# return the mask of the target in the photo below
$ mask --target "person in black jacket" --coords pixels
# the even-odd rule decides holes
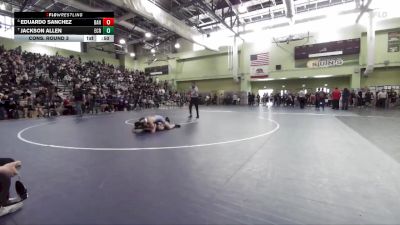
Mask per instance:
[[[84,94],[82,88],[81,89],[80,85],[76,85],[76,87],[73,91],[74,100],[75,104],[76,112],[78,116],[82,116],[83,114],[82,109],[82,105],[84,102]]]
[[[344,88],[342,95],[342,110],[348,110],[349,101],[350,95],[350,91],[346,88]]]

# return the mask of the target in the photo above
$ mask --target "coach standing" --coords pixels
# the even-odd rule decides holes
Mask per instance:
[[[189,118],[192,118],[192,106],[194,105],[196,109],[197,117],[195,118],[199,118],[199,112],[198,108],[199,100],[199,92],[198,88],[193,81],[190,92],[190,98],[189,111],[190,115]]]

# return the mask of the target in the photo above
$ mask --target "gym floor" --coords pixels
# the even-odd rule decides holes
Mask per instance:
[[[365,109],[345,112],[327,109],[323,112],[312,109],[277,109],[238,107],[201,107],[199,120],[187,120],[187,108],[150,110],[134,112],[120,112],[96,116],[72,117],[62,117],[51,119],[5,121],[0,122],[1,157],[11,157],[22,161],[21,179],[28,188],[29,196],[22,211],[0,218],[0,224],[399,224],[400,218],[400,111],[381,111]],[[183,124],[181,128],[152,134],[135,134],[131,132],[133,120],[148,114],[158,114],[168,116],[172,121]]]

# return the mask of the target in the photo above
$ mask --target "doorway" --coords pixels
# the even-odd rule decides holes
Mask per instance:
[[[272,92],[273,94],[273,89],[260,89],[262,90],[258,90],[258,93],[261,97],[264,96],[265,92],[266,94],[267,92],[268,96],[271,96]]]

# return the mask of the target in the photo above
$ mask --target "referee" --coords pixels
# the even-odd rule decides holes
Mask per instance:
[[[189,118],[192,118],[192,106],[194,105],[196,109],[197,117],[195,118],[199,118],[199,112],[198,108],[199,100],[199,92],[198,88],[195,84],[193,81],[190,92],[190,96],[189,113],[190,113]]]

